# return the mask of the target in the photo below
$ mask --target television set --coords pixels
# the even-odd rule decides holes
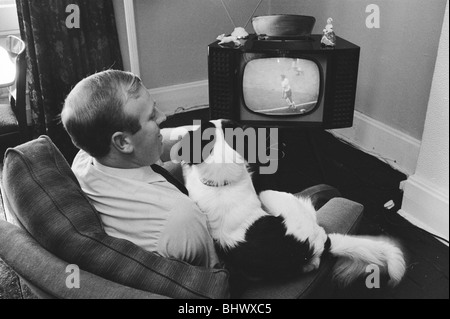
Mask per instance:
[[[241,40],[243,46],[236,48],[219,45],[219,40],[208,46],[209,107],[211,119],[228,118],[244,124],[259,127],[277,127],[318,128],[329,129],[351,127],[353,123],[360,51],[358,46],[340,37],[336,37],[336,46],[327,48],[321,44],[321,35],[313,35],[297,38],[266,38],[253,34],[245,40]]]

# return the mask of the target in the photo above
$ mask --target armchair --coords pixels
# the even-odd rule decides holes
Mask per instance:
[[[196,267],[177,260],[165,258],[144,250],[125,240],[109,237],[103,230],[98,214],[82,191],[67,162],[49,138],[44,136],[7,151],[5,156],[2,186],[2,195],[9,222],[0,221],[0,256],[30,287],[35,294],[42,298],[230,298],[237,298],[301,298],[326,296],[330,285],[329,274],[335,261],[331,258],[322,263],[318,271],[304,275],[288,282],[268,283],[261,282],[234,289],[227,270]],[[362,205],[340,197],[334,188],[324,185],[319,185],[307,190],[302,194],[309,195],[318,206],[318,220],[327,232],[351,233],[355,231],[363,211]],[[71,289],[65,284],[68,277],[67,266],[74,264],[80,267],[80,289]]]

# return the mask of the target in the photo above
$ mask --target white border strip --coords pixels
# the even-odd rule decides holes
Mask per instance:
[[[404,173],[409,176],[415,173],[417,163],[420,151],[421,141],[418,140],[404,133],[359,112],[355,111],[354,123],[352,127],[343,129],[329,130],[333,135],[346,141],[364,151],[388,163],[394,168]]]
[[[201,81],[191,82],[183,84],[151,89],[149,91],[150,95],[156,100],[158,108],[167,115],[171,115],[177,112],[185,110],[189,110],[197,108],[204,108],[209,107],[208,80],[203,80]]]
[[[124,9],[126,24],[127,35],[129,51],[130,62],[130,66],[131,72],[140,77],[140,70],[138,48],[136,26],[134,7],[134,0],[124,0]]]
[[[404,188],[404,196],[402,205],[402,209],[398,212],[401,216],[408,220],[415,225],[448,240],[449,238],[449,194],[443,192],[426,180],[416,175],[412,175],[405,183]]]

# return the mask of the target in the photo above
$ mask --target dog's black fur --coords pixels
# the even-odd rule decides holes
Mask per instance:
[[[246,233],[245,241],[230,249],[224,249],[219,245],[216,246],[220,256],[225,261],[226,265],[247,279],[266,279],[270,280],[287,279],[302,273],[302,267],[308,264],[312,256],[312,251],[308,240],[302,242],[291,235],[286,235],[286,228],[282,217],[266,216],[259,219],[249,227]]]

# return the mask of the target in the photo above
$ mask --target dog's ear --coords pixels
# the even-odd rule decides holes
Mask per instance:
[[[255,129],[251,127],[243,125],[233,120],[226,119],[221,120],[221,124],[227,144],[243,157],[245,161],[249,162],[250,152],[256,152],[256,141],[257,137]]]
[[[187,164],[191,164],[191,165],[203,163],[209,155],[212,150],[214,144],[215,136],[215,125],[208,121],[202,121],[200,127],[192,131],[190,131],[183,137],[181,141],[181,145],[178,151],[178,156]]]
[[[243,126],[237,122],[233,120],[229,119],[221,119],[221,125],[223,130],[227,128],[233,128],[231,129],[239,128],[243,128]]]

